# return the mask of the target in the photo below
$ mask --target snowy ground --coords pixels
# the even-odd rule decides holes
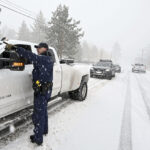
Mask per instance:
[[[27,132],[24,132],[18,137],[2,148],[4,150],[71,150],[150,150],[150,96],[149,92],[150,86],[150,72],[143,74],[134,74],[129,71],[126,71],[120,74],[117,74],[116,78],[110,81],[106,80],[90,79],[89,85],[89,89],[88,98],[83,102],[79,102],[68,100],[61,107],[56,109],[55,112],[49,114],[49,135],[44,138],[44,142],[43,146],[39,147],[35,145],[30,143],[28,136],[32,134],[32,130],[28,128]]]

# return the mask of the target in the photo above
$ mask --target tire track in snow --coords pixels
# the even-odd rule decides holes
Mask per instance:
[[[120,137],[119,147],[118,150],[132,150],[132,136],[131,121],[131,94],[130,90],[131,92],[130,85],[130,76],[129,78],[128,76],[127,83],[127,88],[126,92],[125,101],[124,110],[122,120],[121,132]],[[129,76],[129,74],[127,75]]]
[[[96,83],[90,86],[89,87],[88,89],[90,90],[97,87],[97,86],[101,85],[101,87],[102,87],[108,83],[108,81],[103,81],[105,82],[99,82],[101,83],[96,82]]]
[[[140,88],[142,98],[144,102],[146,109],[149,119],[150,119],[150,111],[149,102],[150,100],[148,101],[149,98],[148,98],[146,93],[139,80],[136,74],[136,79],[138,84],[139,90]]]

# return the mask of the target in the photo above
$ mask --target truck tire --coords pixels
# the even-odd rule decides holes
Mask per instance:
[[[88,90],[87,82],[81,82],[81,84],[79,88],[77,90],[69,92],[69,95],[71,99],[76,100],[82,101],[86,99]]]

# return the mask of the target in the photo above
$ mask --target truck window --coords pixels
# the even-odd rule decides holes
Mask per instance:
[[[28,51],[32,51],[31,46],[29,45],[16,44],[16,46],[21,47]],[[26,59],[25,60],[25,65],[33,64],[31,62]]]

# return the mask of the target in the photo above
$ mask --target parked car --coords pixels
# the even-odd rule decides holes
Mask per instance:
[[[24,109],[28,107],[33,105],[33,98],[32,79],[32,75],[33,65],[25,59],[24,63],[22,60],[16,52],[3,50],[3,51],[0,56],[1,56],[0,61],[0,114],[0,118],[4,117],[11,114]],[[77,65],[72,62],[74,61],[69,59],[67,60],[59,60],[57,53],[54,48],[50,47],[51,52],[54,60],[55,61],[54,65],[53,80],[53,84],[52,99],[64,93],[68,92],[71,98],[74,99],[81,101],[85,100],[87,96],[88,89],[88,85],[87,85],[89,78],[89,70],[85,70],[84,66]],[[14,40],[9,40],[8,42],[9,44],[13,44],[17,46],[23,47],[28,51],[32,51],[33,53],[37,53],[36,48],[35,50],[34,45],[36,44],[27,42]]]
[[[105,78],[111,80],[113,76],[114,78],[115,76],[115,68],[111,60],[100,60],[100,61],[92,66],[90,70],[90,76],[92,77]]]
[[[116,73],[120,73],[121,71],[121,66],[120,66],[116,64],[114,64],[115,71]]]
[[[132,68],[132,72],[137,73],[146,73],[146,66],[144,64],[136,63],[138,64],[134,64]]]

